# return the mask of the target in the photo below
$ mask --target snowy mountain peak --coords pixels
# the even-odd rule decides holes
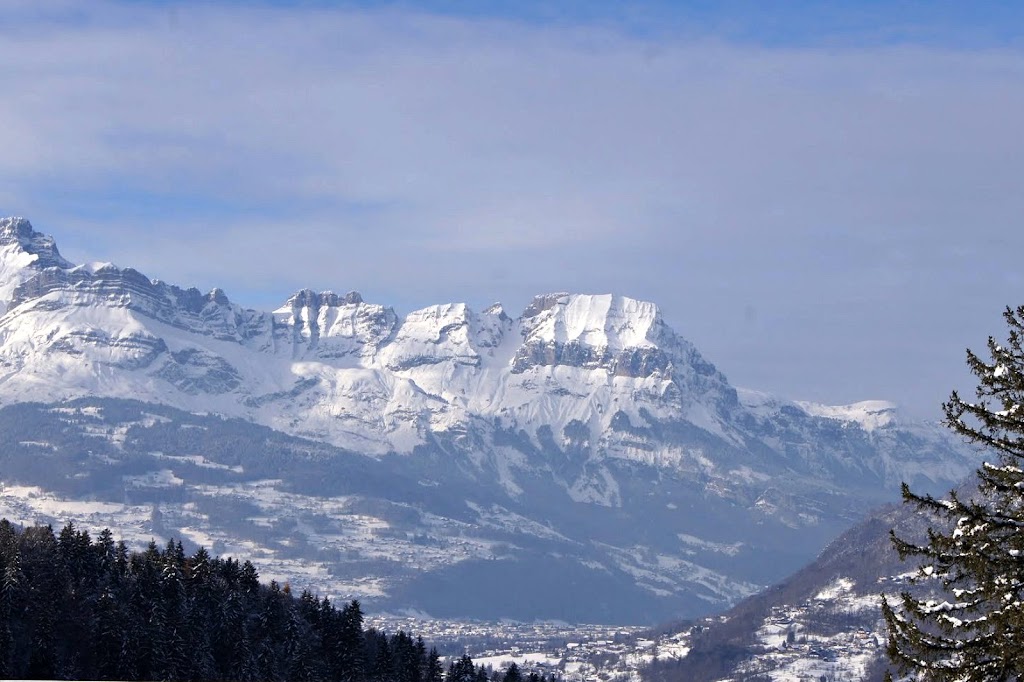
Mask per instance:
[[[900,426],[899,408],[895,403],[882,400],[870,400],[844,405],[828,405],[805,401],[788,401],[769,394],[748,389],[738,389],[739,400],[743,407],[761,419],[773,419],[787,411],[798,410],[811,417],[821,418],[853,425],[870,433],[880,428]]]
[[[335,307],[360,304],[364,302],[361,294],[357,291],[350,291],[343,296],[339,296],[332,291],[317,292],[307,288],[299,291],[292,295],[278,311],[285,311],[291,309],[310,307],[318,309],[322,307]]]
[[[898,408],[896,404],[888,401],[880,400],[868,400],[847,405],[835,406],[824,405],[808,402],[798,401],[797,404],[809,414],[814,416],[827,418],[849,423],[855,423],[866,431],[871,432],[878,428],[894,425],[898,422]]]
[[[659,334],[657,328],[664,324],[655,304],[612,294],[594,295],[558,293],[537,296],[522,316],[529,329],[527,339],[559,343],[578,343],[585,346],[615,350],[656,346]]]
[[[310,289],[303,289],[289,298],[283,306],[274,311],[275,326],[291,340],[291,354],[294,359],[318,359],[323,360],[351,358],[358,364],[369,362],[381,346],[391,339],[398,325],[398,319],[392,308],[365,302],[359,292],[351,291],[341,297],[332,291],[316,292]]]
[[[97,261],[93,261],[73,266],[70,270],[80,270],[88,273],[94,275],[103,271],[108,270],[113,271],[118,269],[112,262]]]
[[[704,360],[690,343],[677,335],[664,322],[656,305],[627,297],[609,294],[597,295],[556,293],[537,296],[524,312],[521,321],[524,342],[512,359],[512,371],[517,374],[535,366],[565,365],[591,369],[604,368],[612,375],[639,378],[659,376],[666,378],[679,374],[715,375],[725,383],[715,368]]]
[[[216,287],[207,294],[207,298],[210,302],[220,306],[226,306],[231,304],[224,290],[218,287]]]
[[[408,370],[413,368],[449,362],[459,365],[478,366],[480,359],[474,343],[476,315],[463,303],[433,305],[410,313],[402,322],[383,359],[385,366],[394,371]]]
[[[72,265],[61,256],[52,237],[36,232],[28,220],[18,217],[0,218],[0,313],[7,312],[16,288],[42,270],[50,267],[67,268]]]
[[[557,293],[544,294],[535,296],[533,300],[524,311],[522,315],[523,319],[533,318],[543,312],[550,309],[555,306],[561,301],[571,296],[568,292],[561,292]]]
[[[16,216],[9,216],[11,217],[0,218],[0,241],[5,243],[9,240],[30,237],[34,232],[30,222],[24,218]]]
[[[486,308],[483,312],[484,315],[491,315],[500,318],[503,322],[511,319],[506,313],[502,304],[497,302]]]
[[[36,232],[28,220],[20,217],[8,217],[0,219],[0,247],[6,252],[10,249],[23,252],[36,257],[31,261],[37,268],[56,267],[66,268],[72,265],[60,255],[55,242],[51,236]]]

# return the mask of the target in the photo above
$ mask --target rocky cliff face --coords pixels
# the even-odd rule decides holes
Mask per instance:
[[[0,218],[0,307],[0,311],[6,310],[14,291],[20,284],[40,271],[49,267],[68,268],[72,265],[60,255],[52,238],[35,232],[28,221],[22,218]]]
[[[52,239],[35,232],[24,219],[0,220],[0,404],[125,397],[193,412],[216,413],[383,460],[393,457],[493,488],[493,496],[459,508],[479,527],[518,527],[567,556],[601,542],[593,571],[613,570],[654,595],[675,595],[680,604],[723,603],[795,566],[871,503],[893,498],[901,480],[913,480],[918,487],[948,487],[974,467],[974,456],[933,426],[901,423],[890,406],[876,403],[837,407],[802,404],[735,389],[718,369],[665,323],[655,304],[612,295],[551,294],[538,297],[515,319],[497,305],[478,313],[462,303],[436,305],[401,316],[389,307],[365,302],[360,295],[300,290],[272,313],[243,309],[218,289],[206,294],[150,280],[135,270],[108,265],[75,266],[61,257]],[[750,567],[753,549],[775,558]]]
[[[348,358],[353,366],[373,356],[381,346],[392,338],[398,323],[397,316],[392,309],[377,305],[364,303],[358,292],[351,292],[342,297],[330,292],[318,293],[307,289],[296,293],[280,308],[274,312],[275,331],[278,347],[295,359],[323,360],[337,362]]]
[[[636,378],[674,377],[677,362],[681,371],[690,369],[724,382],[713,366],[703,361],[695,349],[665,325],[657,308],[651,303],[608,295],[599,296],[560,294],[537,296],[524,312],[521,318],[523,341],[512,360],[511,371],[519,374],[532,367],[561,365],[586,369],[603,369],[613,376]]]

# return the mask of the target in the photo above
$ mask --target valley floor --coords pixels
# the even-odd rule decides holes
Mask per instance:
[[[416,632],[435,645],[444,656],[470,655],[477,664],[491,666],[498,671],[514,662],[522,670],[556,675],[569,682],[639,682],[641,669],[656,659],[663,660],[683,657],[688,652],[689,630],[680,633],[656,635],[647,628],[632,626],[570,624],[554,621],[527,623],[503,621],[446,621],[406,616],[370,615],[366,619],[366,625],[390,632],[401,630]]]
[[[691,627],[681,624],[653,630],[636,626],[574,625],[557,622],[532,623],[469,621],[445,622],[422,617],[369,616],[366,624],[387,631],[415,631],[436,645],[444,656],[470,655],[474,662],[501,670],[514,662],[523,670],[558,676],[569,682],[641,682],[643,670],[657,660],[665,672],[657,679],[671,679],[671,667],[689,654],[693,631],[723,623],[725,616],[705,618]],[[825,679],[829,682],[859,682],[873,678],[884,655],[885,631],[879,612],[879,595],[859,592],[852,581],[841,577],[801,604],[773,607],[756,629],[756,640],[745,659],[721,681],[756,680],[767,682],[796,682]]]

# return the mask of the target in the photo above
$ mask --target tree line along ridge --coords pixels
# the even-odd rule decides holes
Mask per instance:
[[[252,562],[211,556],[203,547],[187,556],[180,542],[170,541],[162,551],[153,540],[143,552],[129,551],[124,542],[116,542],[107,528],[95,537],[69,523],[56,535],[51,526],[19,527],[6,519],[0,520],[0,679],[277,680],[356,682],[549,682],[547,676],[523,673],[514,665],[500,673],[474,664],[468,655],[450,662],[446,668],[435,647],[427,648],[422,639],[402,631],[392,635],[364,626],[361,605],[355,600],[340,606],[305,591],[297,598],[287,585],[262,584]]]

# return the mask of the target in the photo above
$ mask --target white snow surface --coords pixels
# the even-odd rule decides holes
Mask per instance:
[[[656,341],[652,337],[656,327],[661,324],[660,312],[654,304],[614,295],[584,295],[554,294],[546,296],[537,297],[538,301],[544,301],[551,306],[531,318],[526,331],[526,339],[565,343],[575,341],[590,347],[617,350],[654,346]]]
[[[6,311],[6,305],[10,300],[16,287],[24,281],[30,274],[28,267],[37,260],[37,256],[25,252],[17,244],[4,244],[0,249],[0,298]]]
[[[869,432],[898,423],[898,406],[894,403],[882,400],[868,400],[846,405],[827,405],[804,401],[788,401],[766,393],[749,389],[739,388],[737,392],[741,404],[758,416],[766,417],[776,413],[784,406],[795,407],[809,415],[855,424]]]
[[[830,406],[807,402],[797,402],[808,414],[842,421],[856,423],[869,432],[897,423],[897,404],[882,400],[869,400],[841,406]]]
[[[496,670],[505,669],[514,663],[521,668],[533,664],[539,664],[554,667],[562,663],[562,658],[546,652],[528,652],[526,653],[506,653],[489,656],[478,656],[472,660],[478,666],[489,666]]]

